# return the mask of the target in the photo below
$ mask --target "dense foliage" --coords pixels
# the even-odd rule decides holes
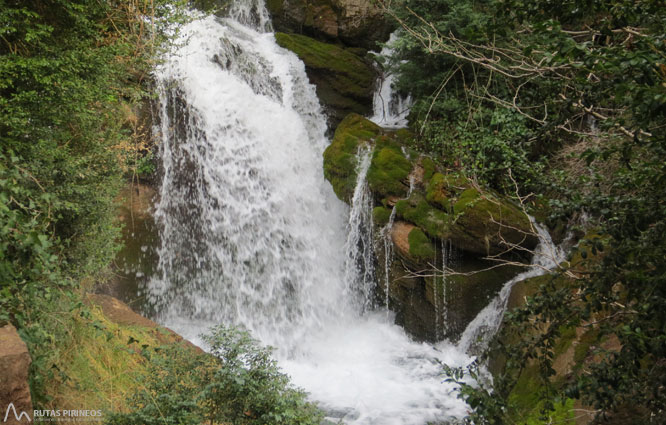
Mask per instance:
[[[152,372],[143,386],[143,390],[136,394],[131,402],[134,411],[127,414],[115,414],[108,422],[113,425],[170,424],[232,423],[239,425],[276,425],[321,424],[322,415],[315,406],[307,402],[305,393],[292,387],[289,383],[289,378],[279,370],[270,350],[263,348],[245,332],[220,326],[213,329],[211,334],[204,338],[213,355],[194,354],[191,348],[176,346],[167,347],[165,352],[150,354]]]
[[[109,264],[115,252],[118,227],[114,220],[113,200],[128,164],[138,161],[137,149],[126,149],[137,143],[137,107],[147,94],[146,76],[160,38],[160,23],[165,23],[166,1],[28,0],[0,0],[0,325],[9,322],[15,325],[28,344],[33,358],[32,388],[37,402],[41,402],[43,380],[57,370],[58,350],[66,344],[71,316],[80,310],[79,283],[83,277],[96,275]]]
[[[547,196],[551,220],[587,216],[587,228],[595,228],[595,235],[578,250],[580,260],[570,272],[574,278],[545,282],[527,305],[513,315],[512,326],[541,336],[503,347],[516,374],[534,362],[540,363],[540,379],[547,388],[542,395],[547,409],[557,397],[579,399],[597,413],[597,419],[617,418],[618,423],[664,423],[666,412],[666,254],[666,202],[666,48],[666,8],[662,1],[572,0],[566,2],[509,0],[396,0],[382,2],[403,28],[401,43],[400,88],[413,94],[416,100],[411,119],[421,136],[421,147],[450,168],[461,168],[479,180],[505,192],[514,193],[516,182],[523,196],[531,192]],[[598,344],[591,363],[571,381],[554,386],[552,360],[554,348],[564,329],[594,329]],[[515,373],[506,375],[496,383],[495,395],[466,387],[464,396],[474,401],[476,423],[503,423],[517,421],[508,414],[507,398],[515,381]],[[615,349],[603,350],[604,341],[617,338]]]

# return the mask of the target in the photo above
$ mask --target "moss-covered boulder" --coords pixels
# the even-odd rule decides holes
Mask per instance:
[[[282,47],[292,51],[304,62],[309,79],[315,85],[320,102],[324,105],[333,125],[337,124],[349,113],[367,114],[371,111],[376,73],[373,67],[356,54],[349,50],[334,44],[318,41],[304,35],[280,33],[275,33],[276,41]]]
[[[526,214],[512,203],[490,192],[481,192],[475,188],[469,188],[462,192],[453,207],[456,215],[456,237],[461,247],[474,252],[492,254],[497,254],[507,250],[516,245],[532,250],[538,243],[538,239]]]
[[[451,215],[444,211],[435,207],[428,203],[421,192],[415,192],[407,199],[400,200],[396,204],[396,210],[397,216],[418,226],[426,233],[433,238],[444,240],[450,239],[452,234],[450,229],[453,219]]]
[[[506,251],[515,245],[530,249],[534,248],[538,242],[528,217],[524,212],[509,201],[491,192],[478,189],[464,176],[456,174],[446,176],[435,172],[426,186],[425,194],[417,192],[413,193],[410,198],[399,201],[396,205],[398,216],[421,227],[431,237],[449,241],[463,250],[482,255],[495,255]]]
[[[389,136],[385,136],[376,143],[368,175],[368,183],[371,190],[378,199],[383,199],[393,196],[401,197],[406,195],[409,186],[408,182],[408,178],[413,166],[411,162],[405,157],[401,150],[392,144]]]
[[[396,248],[396,252],[401,259],[418,268],[419,265],[425,265],[429,262],[432,262],[436,255],[437,251],[436,247],[433,243],[420,228],[404,221],[398,221],[393,223],[390,234],[392,243]]]
[[[374,224],[378,226],[383,227],[390,221],[391,213],[392,215],[392,210],[383,206],[378,206],[373,209],[373,220]]]
[[[324,176],[331,183],[338,198],[346,202],[350,202],[356,183],[357,172],[356,168],[358,162],[357,155],[359,147],[373,143],[382,131],[380,127],[361,116],[356,114],[350,114],[338,125],[331,143],[324,152]]]
[[[349,114],[340,124],[337,128],[331,143],[324,153],[324,175],[331,183],[335,192],[340,199],[346,202],[350,201],[356,184],[358,159],[357,155],[360,147],[366,146],[373,149],[371,161],[367,176],[367,181],[374,198],[387,204],[389,198],[400,198],[407,195],[409,187],[409,176],[414,166],[412,162],[407,159],[400,148],[402,139],[405,135],[381,128],[367,119],[357,114]]]

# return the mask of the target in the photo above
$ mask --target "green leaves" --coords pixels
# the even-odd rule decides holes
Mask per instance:
[[[307,402],[305,393],[292,387],[287,376],[280,371],[269,349],[261,347],[248,333],[231,327],[217,326],[204,338],[212,355],[192,352],[192,348],[176,345],[165,347],[151,356],[151,364],[154,370],[151,379],[146,382],[143,390],[133,396],[131,403],[135,410],[130,413],[113,415],[108,423],[116,425],[161,424],[168,423],[190,425],[205,423],[231,423],[239,425],[317,425],[321,423],[322,415],[315,406]]]
[[[451,168],[459,168],[502,191],[513,193],[517,187],[524,194],[534,192],[548,196],[551,218],[565,221],[583,215],[587,225],[599,228],[597,241],[587,241],[576,253],[575,279],[567,288],[545,283],[524,309],[513,313],[507,327],[523,338],[504,345],[508,371],[534,366],[543,382],[550,382],[559,326],[580,326],[580,319],[594,322],[593,328],[606,343],[616,338],[621,349],[596,351],[592,364],[579,360],[577,366],[586,372],[565,377],[573,383],[571,393],[608,415],[624,409],[641,424],[665,422],[666,400],[663,383],[666,379],[666,284],[666,203],[666,70],[665,47],[666,9],[661,1],[585,0],[549,1],[502,0],[449,2],[408,0],[404,3],[420,16],[415,16],[408,9],[394,12],[411,30],[404,34],[400,58],[410,62],[401,66],[400,87],[416,98],[410,119],[421,132],[421,148]],[[484,395],[484,389],[465,388],[480,421],[497,417],[492,400]],[[541,399],[548,406],[566,386],[548,385]],[[497,394],[507,397],[510,380],[496,379]],[[440,31],[440,37],[421,37],[427,21]],[[538,323],[543,333],[534,335]]]

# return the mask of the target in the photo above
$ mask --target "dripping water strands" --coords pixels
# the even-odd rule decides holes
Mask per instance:
[[[244,1],[230,1],[228,8],[228,16],[234,21],[251,28],[259,32],[272,32],[273,30],[270,15],[264,5],[264,0],[248,0]]]
[[[383,247],[384,253],[384,285],[385,297],[384,304],[387,317],[389,316],[390,288],[390,272],[393,261],[393,251],[392,230],[396,215],[396,208],[394,204],[391,210],[387,224],[381,228],[380,232],[379,232]],[[404,199],[409,199],[415,187],[415,176],[411,173],[409,176],[409,186],[407,194]]]
[[[435,312],[435,334],[436,340],[441,340],[448,330],[448,306],[447,293],[448,289],[447,284],[447,271],[450,266],[450,259],[451,243],[449,239],[440,241],[441,259],[441,285],[438,285],[437,280],[437,275],[434,276],[433,292],[433,296]],[[441,286],[441,290],[437,289]]]
[[[353,194],[347,227],[347,239],[345,247],[347,254],[345,269],[345,282],[353,286],[350,289],[354,297],[360,305],[360,311],[365,312],[373,307],[372,297],[375,283],[375,259],[373,246],[372,197],[367,182],[367,175],[371,162],[373,150],[370,146],[362,146],[358,148],[356,172],[357,178],[355,189]]]
[[[396,209],[393,205],[387,224],[380,230],[380,234],[383,245],[384,253],[384,276],[385,306],[387,317],[389,314],[390,288],[390,271],[393,260],[393,243],[391,238],[391,234],[396,214]]]

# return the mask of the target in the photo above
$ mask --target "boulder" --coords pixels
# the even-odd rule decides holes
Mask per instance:
[[[377,125],[357,114],[350,114],[338,125],[331,143],[324,152],[324,176],[331,184],[338,198],[348,203],[351,201],[356,183],[357,154],[360,147],[365,146],[381,134],[382,129]]]
[[[0,416],[3,420],[7,415],[7,419],[3,424],[14,425],[32,423],[31,419],[33,410],[28,380],[31,358],[26,345],[12,325],[6,325],[0,329]],[[27,413],[27,418],[22,413]]]
[[[375,198],[385,205],[393,205],[408,193],[409,187],[409,177],[414,165],[407,159],[401,148],[411,135],[408,131],[395,131],[383,129],[366,118],[357,114],[350,114],[338,125],[331,143],[324,153],[324,173],[326,178],[331,183],[336,194],[342,201],[349,202],[353,193],[356,182],[357,153],[362,146],[373,146],[373,154],[367,177],[368,184]]]
[[[436,172],[428,184],[425,194],[418,191],[414,192],[408,199],[403,199],[396,204],[397,215],[402,218],[420,227],[432,238],[451,241],[455,246],[463,250],[480,255],[496,255],[509,251],[517,246],[526,249],[532,249],[538,244],[538,238],[527,215],[519,208],[509,201],[490,191],[482,190],[461,174],[444,175]]]
[[[323,105],[330,119],[330,123],[334,128],[348,113],[368,114],[372,107],[376,71],[358,55],[340,46],[315,40],[304,35],[280,33],[275,33],[276,41],[282,47],[292,51],[304,62],[309,81],[316,86],[318,98]]]
[[[272,17],[273,24],[276,30],[282,32],[305,34],[321,40],[341,42],[348,46],[360,47],[372,50],[378,49],[377,43],[386,41],[392,29],[382,10],[372,2],[365,0],[323,0],[319,1],[303,0],[267,0],[266,5]]]

